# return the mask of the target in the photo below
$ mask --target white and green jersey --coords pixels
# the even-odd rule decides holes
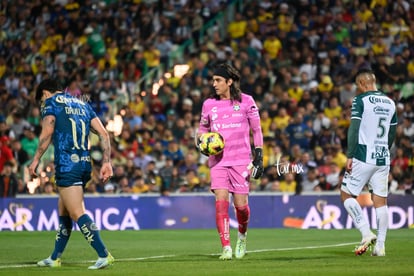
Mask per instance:
[[[372,91],[363,93],[355,97],[352,102],[351,123],[348,133],[348,150],[347,154],[349,158],[355,158],[363,162],[379,166],[390,165],[390,153],[389,149],[393,143],[397,121],[395,102],[380,91]]]

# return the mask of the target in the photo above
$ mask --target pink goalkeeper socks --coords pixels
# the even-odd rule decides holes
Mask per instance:
[[[216,220],[217,230],[219,234],[222,246],[230,246],[229,214],[228,215],[229,202],[224,200],[218,200],[220,201],[216,201]]]
[[[246,206],[236,207],[236,214],[239,226],[238,225],[238,229],[239,233],[244,234],[246,233],[250,215],[250,210],[249,205],[244,205]]]

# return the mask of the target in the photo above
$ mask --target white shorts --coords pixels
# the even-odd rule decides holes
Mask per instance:
[[[352,170],[351,174],[345,174],[343,178],[343,182],[341,186],[341,190],[345,192],[354,196],[358,196],[366,184],[368,185],[368,189],[374,194],[383,197],[388,197],[388,177],[390,166],[378,166],[370,164],[365,163],[354,158],[352,161]]]

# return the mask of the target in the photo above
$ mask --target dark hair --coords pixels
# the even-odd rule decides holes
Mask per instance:
[[[57,91],[61,90],[61,88],[57,81],[56,81],[52,79],[46,79],[42,81],[41,81],[36,90],[36,95],[35,97],[36,101],[40,101],[42,97],[43,93],[43,90],[46,90],[52,93],[54,93]]]
[[[359,70],[356,74],[354,78],[354,81],[356,81],[359,76],[365,74],[375,75],[374,71],[369,68],[363,68]]]
[[[13,162],[9,161],[7,161],[4,163],[4,167],[8,166],[9,167],[13,167],[14,166]]]
[[[216,73],[220,76],[224,77],[226,80],[231,79],[233,80],[233,84],[230,87],[230,98],[232,101],[236,101],[241,102],[240,76],[240,74],[238,70],[228,63],[221,63],[217,65],[216,64],[213,75],[217,75],[214,73]],[[217,99],[219,99],[219,96],[214,92],[216,91],[212,91],[210,95],[210,97]]]

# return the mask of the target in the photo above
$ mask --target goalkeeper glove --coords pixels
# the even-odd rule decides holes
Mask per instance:
[[[263,162],[263,152],[262,148],[255,148],[255,154],[254,159],[252,163],[253,166],[252,171],[252,177],[255,179],[259,179],[262,175],[264,171]]]

